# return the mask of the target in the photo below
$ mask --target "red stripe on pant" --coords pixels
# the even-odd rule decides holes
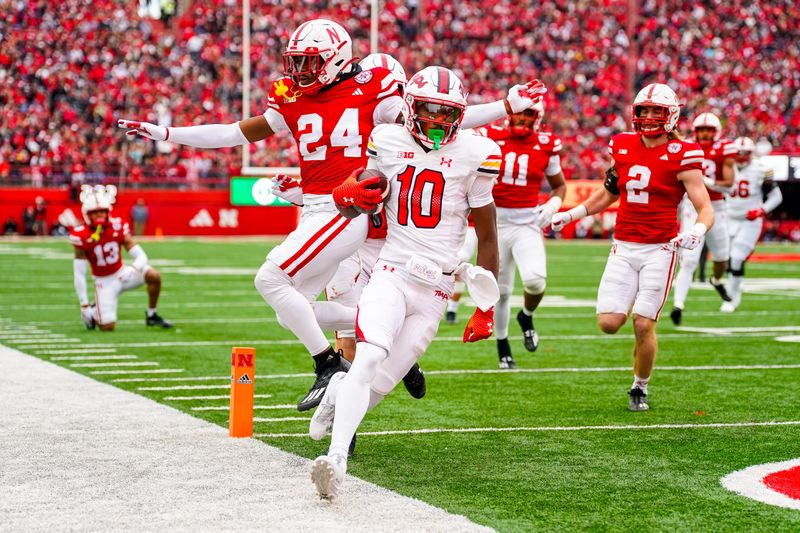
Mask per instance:
[[[347,227],[350,222],[350,219],[346,219],[345,223],[340,226],[336,229],[323,241],[314,249],[310,252],[304,260],[287,273],[290,277],[293,276],[308,263],[337,236]],[[337,218],[343,218],[340,214]]]
[[[359,325],[358,319],[359,319],[360,308],[357,305],[357,311],[355,323],[356,342],[366,342],[362,331]]]
[[[656,322],[660,315],[661,310],[662,310],[672,286],[674,272],[675,262],[676,264],[677,251],[672,251],[672,257],[668,275],[667,284],[664,297],[655,318]]]
[[[343,218],[341,214],[337,214],[335,217],[319,230],[292,256],[279,266],[284,271],[296,260],[319,238],[339,220]]]

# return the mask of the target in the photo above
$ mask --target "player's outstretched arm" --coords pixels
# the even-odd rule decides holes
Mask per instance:
[[[606,171],[606,179],[603,187],[598,188],[585,202],[565,212],[556,213],[552,218],[551,226],[554,231],[560,231],[568,224],[586,216],[595,214],[600,212],[612,205],[619,197],[619,189],[617,183],[618,177],[615,167],[613,166]]]
[[[525,84],[516,85],[509,89],[506,99],[493,102],[468,106],[461,123],[461,128],[470,129],[488,125],[509,115],[523,111],[538,102],[547,91],[545,85],[537,79]]]
[[[674,246],[689,249],[696,249],[705,233],[714,225],[714,215],[709,196],[705,186],[702,172],[697,168],[680,172],[677,177],[684,185],[689,199],[697,212],[696,222],[690,230],[682,232],[670,241]]]
[[[559,170],[556,174],[550,175],[545,175],[551,187],[552,192],[550,197],[546,203],[540,207],[539,213],[535,222],[542,229],[551,224],[553,216],[559,211],[566,193],[566,183],[563,171]]]
[[[126,129],[126,135],[130,138],[140,136],[157,141],[166,141],[201,148],[221,148],[238,146],[262,140],[274,134],[263,114],[230,124],[217,124],[181,127],[164,127],[141,121],[122,119],[118,119],[118,127]]]

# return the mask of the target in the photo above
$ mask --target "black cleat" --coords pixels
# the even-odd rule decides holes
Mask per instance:
[[[725,286],[721,281],[713,277],[709,278],[710,283],[719,294],[723,301],[731,303],[732,299],[729,295]]]
[[[515,369],[517,365],[511,355],[501,356],[499,359],[499,369]]]
[[[348,459],[352,458],[354,455],[355,450],[356,446],[357,435],[355,434],[354,434],[348,449]]]
[[[505,339],[497,339],[497,347],[499,362],[499,368],[504,369],[513,369],[517,367],[511,352],[510,345],[507,338]]]
[[[640,388],[637,387],[630,390],[628,394],[630,398],[629,403],[629,411],[646,411],[649,409],[649,405],[647,401],[647,394],[643,392]]]
[[[151,316],[146,316],[146,326],[158,326],[165,329],[174,327],[172,323],[164,319],[156,313]]]
[[[456,312],[454,311],[447,311],[445,316],[445,320],[447,324],[451,325],[455,325],[457,323],[457,319]]]
[[[682,309],[674,306],[670,314],[670,317],[672,321],[675,326],[679,326],[681,324],[682,320]]]
[[[331,377],[337,372],[342,371],[341,359],[341,353],[333,353],[326,358],[322,363],[317,363],[315,371],[317,377],[315,381],[304,398],[298,403],[297,408],[301,412],[309,410],[317,406],[321,401]]]
[[[527,316],[521,309],[517,315],[517,320],[522,330],[524,339],[524,347],[530,352],[534,352],[538,349],[539,340],[538,335],[533,326],[532,316]]]
[[[417,363],[416,363],[403,378],[403,382],[407,390],[412,397],[416,399],[420,399],[424,397],[426,393],[426,382],[425,377],[421,369]]]

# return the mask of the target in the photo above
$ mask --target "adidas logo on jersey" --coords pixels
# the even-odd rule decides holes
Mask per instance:
[[[354,92],[353,90],[352,96],[359,96],[364,94],[362,90],[359,88],[357,88]]]
[[[660,158],[660,160],[668,161],[669,159],[666,154],[663,154]]]

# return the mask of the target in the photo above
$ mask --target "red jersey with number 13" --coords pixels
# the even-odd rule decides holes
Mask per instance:
[[[397,83],[390,71],[381,67],[375,67],[344,79],[312,95],[304,95],[295,89],[291,78],[281,77],[272,84],[267,106],[281,115],[297,144],[300,157],[301,180],[303,192],[309,194],[328,194],[358,169],[366,165],[366,148],[368,138],[375,125],[374,110],[382,100],[391,96],[398,96]]]
[[[638,133],[620,133],[613,137],[609,144],[609,151],[614,160],[619,177],[620,202],[616,218],[615,239],[628,242],[654,244],[667,242],[678,234],[677,208],[685,192],[684,184],[676,178],[680,172],[693,169],[701,170],[704,154],[697,143],[680,140],[670,140],[665,144],[650,148],[644,145]]]
[[[703,169],[704,175],[718,182],[723,180],[722,172],[725,160],[736,156],[737,152],[734,143],[727,139],[720,139],[705,151],[705,159],[703,165]],[[725,198],[724,194],[719,192],[708,189],[709,196],[711,201],[724,200]]]
[[[120,270],[123,266],[122,256],[123,242],[125,238],[131,234],[128,223],[123,221],[119,218],[109,218],[107,223],[102,227],[101,231],[97,233],[96,228],[87,226],[78,226],[71,228],[69,238],[74,247],[83,250],[90,265],[92,274],[97,277],[109,276]]]

